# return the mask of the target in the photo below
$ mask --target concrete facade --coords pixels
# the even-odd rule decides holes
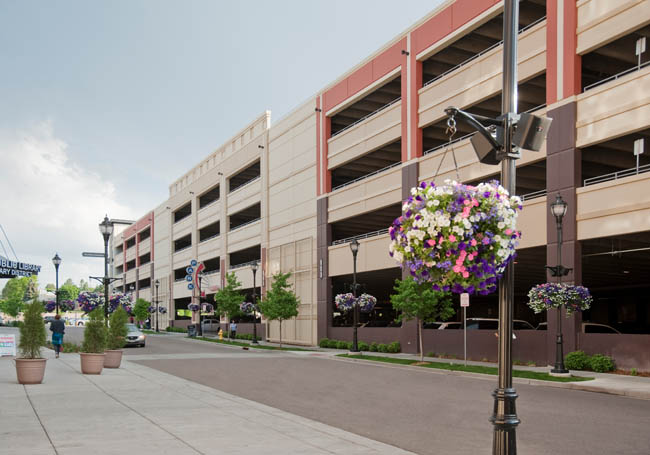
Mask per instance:
[[[160,279],[159,298],[170,319],[175,315],[174,302],[192,295],[176,273],[194,259],[201,261],[219,258],[219,267],[209,277],[208,290],[221,286],[226,272],[233,270],[245,289],[253,287],[250,264],[231,264],[231,254],[259,246],[259,288],[266,290],[273,273],[290,271],[301,304],[299,317],[283,324],[283,341],[311,346],[324,337],[343,339],[351,337],[351,327],[333,327],[333,286],[353,272],[347,241],[355,237],[360,241],[357,272],[371,274],[393,270],[397,266],[388,255],[389,235],[368,221],[368,229],[345,230],[345,226],[363,225],[364,219],[387,217],[417,182],[455,178],[468,183],[497,176],[500,168],[479,163],[466,136],[450,145],[441,135],[446,107],[500,111],[502,47],[497,30],[504,2],[492,0],[450,0],[273,125],[265,112],[169,186],[169,199],[119,235],[113,246],[122,244],[123,251],[114,250],[114,267],[123,267],[126,282],[146,283],[146,278]],[[600,149],[615,150],[619,142],[650,134],[650,71],[647,54],[639,56],[639,66],[609,75],[597,66],[609,54],[615,55],[637,37],[649,34],[650,0],[618,2],[599,0],[522,0],[518,58],[521,108],[555,119],[541,152],[523,151],[517,166],[523,183],[530,184],[518,222],[524,235],[519,248],[523,254],[545,250],[529,261],[541,269],[530,276],[531,281],[544,282],[543,262],[555,264],[555,221],[548,208],[558,191],[570,206],[564,221],[563,265],[574,270],[565,280],[583,284],[583,254],[596,239],[634,235],[650,245],[650,172],[624,173],[628,158],[610,158]],[[522,333],[519,349],[523,359],[553,361],[554,318],[549,316],[547,333]],[[619,336],[606,353],[650,367],[650,357],[639,354],[650,341],[650,332]],[[407,323],[402,328],[362,327],[360,338],[366,341],[401,341],[404,350],[415,350],[416,330]],[[591,351],[590,334],[582,332],[582,319],[577,315],[564,324],[566,352],[579,348]],[[456,352],[455,334],[427,332],[425,350],[442,343],[446,352]],[[229,192],[229,179],[259,161],[259,177]],[[231,217],[259,203],[259,219],[230,230]],[[495,357],[489,337],[477,333],[477,359]],[[151,243],[126,246],[130,236],[151,228]],[[220,234],[201,241],[200,230],[219,221]],[[221,197],[201,208],[201,197],[218,185]],[[278,324],[268,323],[266,338],[278,340]],[[189,204],[191,214],[175,222],[175,214]],[[176,242],[190,236],[190,245],[175,250]],[[650,311],[638,308],[637,319],[645,316],[650,327]],[[138,296],[151,299],[152,292],[137,286]],[[139,263],[149,247],[152,265]],[[603,352],[602,333],[593,348]],[[597,272],[585,271],[590,286]],[[135,271],[124,266],[135,258]],[[602,181],[592,178],[612,174]]]

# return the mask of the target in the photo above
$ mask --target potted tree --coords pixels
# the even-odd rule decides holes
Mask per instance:
[[[80,354],[81,364],[81,370],[83,374],[101,374],[104,365],[104,361],[106,344],[106,330],[103,319],[103,309],[98,307],[89,313],[90,318],[85,327],[84,336]]]
[[[20,384],[40,384],[43,380],[46,363],[46,359],[41,357],[41,347],[46,344],[46,334],[44,322],[42,317],[43,307],[40,302],[35,300],[31,304],[24,305],[24,322],[20,329],[19,357],[15,359],[17,375],[17,379]]]
[[[123,351],[122,349],[126,342],[127,329],[126,324],[128,316],[124,308],[120,305],[111,315],[109,321],[109,326],[107,340],[107,349],[105,353],[104,366],[106,368],[118,368],[120,367]]]

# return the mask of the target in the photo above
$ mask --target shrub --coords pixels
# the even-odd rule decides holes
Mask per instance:
[[[613,360],[611,357],[600,354],[596,354],[591,356],[589,360],[589,364],[592,370],[596,372],[607,372],[615,370],[615,365]]]
[[[359,351],[367,351],[369,350],[369,346],[368,343],[361,341],[359,342],[358,343],[358,347]]]
[[[166,329],[167,333],[168,332],[187,333],[187,328],[177,327],[168,326]]]
[[[348,347],[348,343],[344,341],[338,341],[337,344],[336,348],[339,349],[347,349]]]
[[[329,346],[329,342],[331,341],[327,338],[324,338],[319,341],[319,347],[324,348],[330,347]]]
[[[64,342],[61,348],[61,352],[66,353],[76,353],[80,352],[80,347],[79,345],[74,343]],[[48,340],[47,347],[50,349],[54,350],[54,348],[52,344]]]
[[[630,375],[633,376],[637,376],[638,373],[636,368],[632,368],[630,371]]]
[[[401,346],[399,342],[398,341],[394,341],[387,346],[387,352],[392,353],[399,353],[401,350]]]
[[[106,338],[107,332],[103,322],[104,316],[102,307],[98,307],[90,313],[90,319],[85,326],[83,343],[81,349],[83,353],[104,353],[106,346]]]
[[[346,345],[346,349],[351,350],[353,346],[353,342],[347,342]]]
[[[128,316],[121,304],[111,315],[109,321],[109,327],[107,339],[107,348],[113,350],[122,349],[126,343],[126,338],[128,331],[126,325]]]
[[[372,352],[378,352],[378,344],[376,342],[372,342],[369,347],[369,351]]]
[[[388,345],[381,343],[380,343],[377,348],[378,348],[378,352],[387,353],[388,351]]]
[[[20,334],[19,349],[21,358],[30,359],[34,359],[41,358],[41,348],[46,344],[47,338],[45,327],[42,315],[43,309],[43,305],[35,299],[31,304],[24,305],[24,323],[20,329]]]
[[[584,370],[590,368],[589,357],[582,351],[574,351],[576,352],[571,352],[566,355],[564,361],[565,367],[570,370]]]

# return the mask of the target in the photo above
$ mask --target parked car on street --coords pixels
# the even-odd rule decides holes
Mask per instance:
[[[455,321],[451,321],[447,322],[438,322],[424,323],[423,326],[424,329],[451,330],[452,329],[463,329],[463,323]]]
[[[594,323],[588,322],[582,322],[582,333],[599,333],[618,334],[622,333],[615,328],[605,324]],[[544,322],[539,324],[536,330],[547,330],[547,324],[548,323]]]
[[[218,332],[220,328],[220,321],[217,319],[205,319],[201,321],[201,327],[203,332]]]
[[[146,337],[135,324],[126,324],[127,330],[126,342],[126,346],[136,346],[145,347],[145,341]]]

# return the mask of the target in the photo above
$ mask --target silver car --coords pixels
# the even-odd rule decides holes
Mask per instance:
[[[126,342],[126,346],[136,346],[145,347],[145,339],[146,337],[135,324],[126,324],[127,330]]]

